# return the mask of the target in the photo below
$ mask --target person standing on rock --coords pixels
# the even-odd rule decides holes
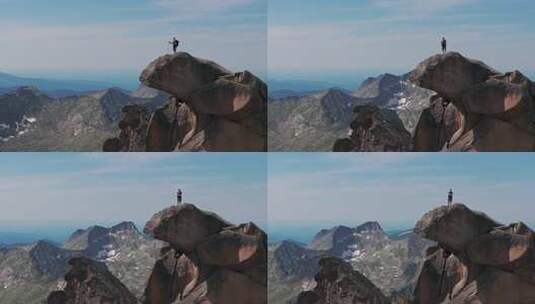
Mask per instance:
[[[177,191],[176,196],[177,194],[177,205],[181,205],[182,203],[182,196],[183,194],[181,189],[179,188]]]
[[[445,37],[442,37],[441,41],[442,51],[443,54],[447,52],[447,39],[446,41]]]
[[[173,40],[168,43],[171,44],[173,48],[173,52],[176,53],[179,45],[180,43],[180,41],[175,38],[177,37],[173,37]]]

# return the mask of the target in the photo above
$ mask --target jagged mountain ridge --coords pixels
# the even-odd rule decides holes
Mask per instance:
[[[418,271],[424,258],[424,250],[432,243],[422,239],[411,232],[391,236],[386,233],[377,222],[368,222],[356,227],[339,226],[328,229],[321,230],[306,247],[290,241],[284,242],[270,247],[268,262],[270,266],[269,281],[270,303],[285,303],[292,302],[300,291],[309,290],[314,286],[314,275],[319,271],[318,262],[322,256],[330,256],[339,258],[346,262],[380,288],[385,295],[390,296],[400,293],[405,293],[407,289],[412,289],[416,281]]]
[[[385,74],[368,78],[352,93],[337,89],[333,89],[319,93],[302,96],[296,96],[277,99],[273,99],[268,105],[269,115],[269,139],[270,149],[276,151],[331,151],[335,139],[347,136],[351,122],[354,117],[353,110],[354,106],[370,104],[383,109],[391,110],[398,115],[407,131],[412,132],[415,128],[421,113],[429,104],[433,92],[416,86],[408,81],[410,73],[400,76]],[[322,96],[333,90],[338,94],[330,94],[329,104],[322,102]],[[334,112],[339,115],[330,115]]]
[[[0,151],[101,151],[102,143],[105,139],[118,133],[117,123],[120,118],[123,107],[129,104],[142,104],[151,109],[155,109],[165,102],[166,96],[162,94],[153,95],[149,98],[142,98],[133,96],[121,89],[114,88],[88,93],[82,96],[73,96],[56,99],[49,97],[34,87],[22,87],[0,96]]]
[[[142,295],[146,282],[162,246],[162,242],[149,238],[143,234],[130,222],[124,222],[109,228],[100,226],[96,226],[78,230],[63,244],[57,245],[47,241],[39,241],[33,244],[12,246],[0,249],[0,303],[28,304],[41,303],[51,291],[61,287],[64,283],[63,276],[67,273],[69,260],[75,257],[85,257],[105,264],[113,275],[119,279],[138,297]]]
[[[348,127],[353,117],[352,109],[362,101],[340,89],[335,88],[322,92],[300,97],[290,97],[282,99],[274,100],[268,104],[268,142],[270,151],[330,151],[333,143],[332,138],[342,137],[347,134]]]

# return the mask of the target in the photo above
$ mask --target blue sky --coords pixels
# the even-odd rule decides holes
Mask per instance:
[[[142,225],[156,212],[174,203],[176,187],[181,186],[184,191],[184,200],[201,208],[213,211],[235,223],[253,221],[262,226],[266,226],[266,155],[261,153],[242,154],[238,153],[227,154],[223,153],[197,154],[199,153],[132,154],[34,153],[2,153],[0,159],[0,226],[15,226],[64,225],[82,227],[95,224],[114,224],[126,220]]]
[[[88,75],[92,80],[96,77],[109,77],[110,73],[117,78],[132,74],[134,81],[143,68],[156,57],[170,51],[170,47],[167,43],[174,34],[184,43],[182,49],[200,57],[210,58],[231,69],[238,70],[248,69],[263,77],[266,72],[266,0],[105,0],[85,1],[55,0],[0,0],[0,24],[2,31],[0,38],[0,71],[19,74],[67,78],[78,78]]]
[[[464,203],[471,208],[482,211],[499,221],[508,223],[520,220],[535,225],[535,186],[535,156],[530,153],[521,154],[507,153],[457,154],[369,153],[336,154],[328,153],[296,154],[270,154],[268,158],[268,221],[271,231],[307,230],[325,228],[340,224],[355,226],[367,221],[378,221],[388,229],[411,227],[426,212],[446,202],[447,193],[450,188],[454,189],[456,202]]]
[[[270,78],[295,78],[328,81],[332,74],[392,73],[404,73],[415,67],[418,62],[439,51],[441,35],[448,37],[450,49],[481,60],[501,70],[518,69],[535,77],[535,62],[533,55],[535,44],[535,2],[528,0],[335,0],[330,1],[316,0],[270,0],[268,11],[268,41],[268,69]]]

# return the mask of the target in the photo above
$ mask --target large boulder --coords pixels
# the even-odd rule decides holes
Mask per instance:
[[[252,223],[248,223],[239,226],[228,228],[206,240],[197,247],[197,252],[201,261],[205,264],[209,265],[225,267],[235,270],[244,271],[254,280],[260,282],[264,282],[265,278],[262,273],[267,260],[267,236],[262,230]],[[261,275],[257,275],[259,271]]]
[[[152,217],[145,226],[145,232],[158,239],[168,242],[171,248],[162,251],[162,255],[155,265],[146,289],[143,304],[169,303],[206,303],[223,304],[227,303],[262,304],[267,303],[267,234],[253,223],[232,225],[215,214],[201,210],[190,204],[180,204],[163,210]]]
[[[458,53],[448,53],[441,55],[435,55],[421,63],[411,74],[411,81],[421,87],[435,91],[437,95],[429,108],[422,112],[413,140],[413,149],[417,152],[445,150],[454,152],[465,151],[486,151],[490,152],[511,151],[535,151],[535,115],[533,85],[529,79],[517,71],[501,74],[481,62],[466,58]],[[437,107],[443,101],[449,103],[448,108],[437,111]]]
[[[189,142],[194,133],[206,126],[207,117],[203,115],[196,115],[188,104],[178,102],[175,97],[166,105],[156,110],[151,116],[147,132],[146,149],[148,152],[167,151],[173,151],[177,145],[179,146],[186,142]]]
[[[199,282],[204,279],[208,270],[204,266],[202,270],[198,261],[183,254],[181,255],[171,248],[163,248],[161,258],[156,262],[146,287],[143,299],[143,304],[148,304],[169,303],[177,299],[181,299],[189,294]]]
[[[490,77],[500,73],[482,62],[466,58],[460,54],[455,52],[449,52],[449,53],[432,56],[418,65],[415,70],[411,73],[410,78],[412,82],[419,86],[436,92],[441,96],[449,100],[459,100],[463,93],[474,86],[485,81]]]
[[[416,303],[441,303],[443,299],[444,299],[450,295],[454,287],[462,278],[463,266],[457,257],[453,256],[454,255],[447,256],[443,249],[433,247],[422,266],[415,290],[414,298]]]
[[[232,74],[233,73],[212,61],[201,59],[184,52],[180,52],[175,54],[162,56],[156,59],[145,68],[140,76],[140,81],[146,86],[166,92],[181,99],[187,99],[192,92],[212,83],[220,77]]]
[[[424,215],[417,225],[415,229],[425,237],[438,242],[440,248],[432,250],[432,254],[428,256],[421,271],[415,293],[415,297],[418,303],[507,303],[518,304],[531,303],[535,301],[535,254],[534,249],[535,243],[532,230],[523,223],[517,223],[506,226],[501,226],[484,214],[470,210],[465,205],[454,205],[450,207],[440,207]]]
[[[140,80],[147,86],[172,94],[166,105],[155,111],[151,117],[147,133],[147,151],[178,151],[182,152],[203,151],[265,151],[267,147],[267,86],[263,81],[248,71],[233,73],[213,62],[198,58],[182,52],[177,54],[163,56],[155,60],[141,73]]]
[[[194,304],[198,303],[209,304],[267,304],[267,287],[252,281],[246,276],[237,272],[228,270],[221,269],[213,273],[211,277],[193,290],[189,296],[185,297],[182,301],[176,302],[176,304]]]
[[[466,112],[458,109],[460,105],[456,105],[452,103],[444,103],[444,99],[436,95],[431,100],[430,107],[422,111],[413,136],[413,147],[414,151],[440,151],[447,145],[449,140],[470,118],[466,117]]]
[[[167,242],[178,252],[183,253],[189,253],[194,251],[199,244],[206,240],[211,236],[218,233],[226,227],[232,225],[217,215],[213,213],[201,210],[190,204],[181,204],[181,205],[169,207],[155,214],[145,225],[144,232],[152,236],[157,239]]]
[[[511,123],[502,120],[489,117],[482,119],[472,128],[463,133],[460,132],[453,135],[451,143],[447,146],[448,151],[455,152],[484,152],[488,151],[501,152],[514,152],[531,151],[535,149],[535,137],[530,133],[518,127]]]
[[[534,261],[534,245],[533,238],[528,235],[524,235],[508,233],[497,230],[479,237],[468,245],[466,253],[471,261],[478,264],[498,267],[511,268],[524,260]]]
[[[476,239],[476,237],[488,232],[501,225],[483,213],[473,211],[464,205],[460,204],[455,204],[451,206],[442,206],[434,209],[424,215],[416,224],[414,231],[422,237],[431,240],[438,242],[443,247],[458,252],[463,251],[466,245]]]
[[[512,273],[493,268],[486,268],[473,280],[456,293],[450,301],[445,303],[457,304],[472,303],[499,304],[503,303],[518,304],[524,304],[535,303],[535,285]]]

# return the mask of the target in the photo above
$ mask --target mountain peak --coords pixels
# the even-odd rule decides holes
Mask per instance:
[[[117,87],[112,87],[106,89],[94,92],[89,95],[90,96],[96,99],[101,99],[117,97],[126,97],[130,96],[122,89]]]
[[[356,229],[358,233],[366,231],[367,232],[383,232],[383,230],[380,224],[376,221],[370,221],[358,226]]]
[[[341,97],[345,99],[349,98],[350,96],[347,92],[342,89],[334,87],[333,87],[318,94],[321,99],[324,100],[333,98],[338,99]]]
[[[126,232],[128,231],[139,232],[139,231],[134,223],[130,221],[124,221],[110,228],[110,231],[113,232],[119,232],[123,231]]]
[[[18,96],[38,96],[43,94],[39,91],[39,89],[33,86],[21,86],[12,91],[13,93],[14,94]]]

